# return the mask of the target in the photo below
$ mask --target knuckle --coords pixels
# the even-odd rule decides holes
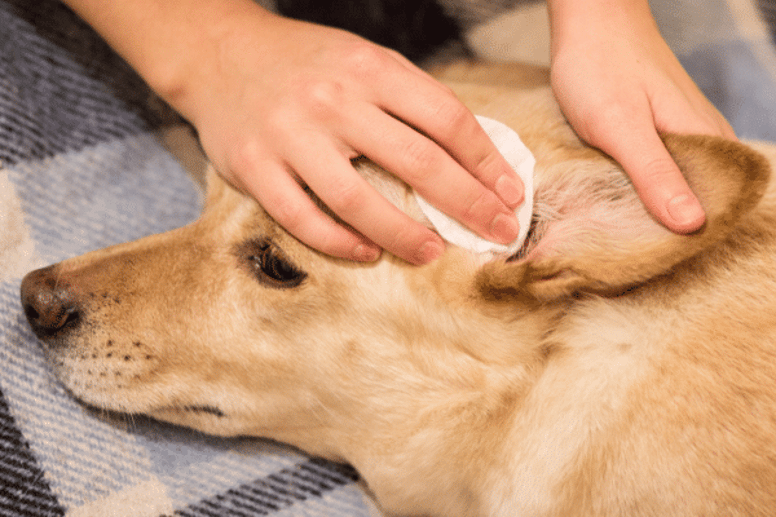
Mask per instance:
[[[439,163],[435,147],[431,142],[421,138],[416,138],[409,142],[406,146],[403,154],[404,158],[406,175],[404,179],[409,183],[417,185],[422,183],[432,175],[434,168]]]
[[[301,89],[301,96],[305,105],[315,114],[319,116],[329,117],[336,114],[342,103],[344,92],[344,86],[339,82],[335,80],[316,80],[304,84]]]
[[[481,227],[486,228],[491,220],[500,212],[500,203],[496,195],[489,191],[485,190],[477,194],[470,203],[465,204],[466,208],[462,215],[463,220],[471,222]]]
[[[495,182],[496,180],[503,171],[502,164],[504,162],[504,158],[498,153],[488,153],[484,152],[480,155],[476,156],[473,170],[475,174],[479,179],[491,182]]]
[[[236,177],[243,177],[252,173],[256,168],[260,160],[261,152],[259,143],[251,139],[248,140],[240,139],[233,144],[228,158],[230,171]]]
[[[321,251],[329,255],[336,256],[346,256],[352,246],[350,244],[350,240],[347,235],[348,234],[342,235],[340,232],[331,230],[332,231],[323,231],[319,232],[318,237],[319,240],[317,248]],[[342,229],[342,233],[344,233],[345,229]]]
[[[444,130],[447,135],[455,135],[461,131],[469,121],[470,113],[452,94],[445,97],[443,101],[437,107],[435,111],[435,116],[438,123]]]
[[[344,219],[347,219],[347,215],[358,212],[364,202],[365,194],[359,183],[350,179],[341,178],[331,180],[330,185],[332,194],[331,198],[327,202],[329,208]]]
[[[346,230],[340,226],[336,226],[337,223],[329,219],[322,219],[315,224],[312,232],[307,241],[307,244],[327,255],[341,257],[347,257],[353,246],[351,239]]]
[[[290,199],[283,197],[276,197],[272,202],[272,206],[266,208],[271,209],[271,214],[278,222],[282,226],[288,231],[293,234],[298,233],[302,227],[305,221],[305,216],[303,208],[300,203],[295,203]]]
[[[412,224],[403,225],[396,231],[387,236],[384,242],[382,243],[383,247],[395,255],[402,257],[413,257],[421,243],[428,238],[429,230],[424,227],[412,222]]]
[[[641,182],[652,184],[664,183],[678,179],[681,175],[677,166],[673,160],[669,157],[661,157],[648,160],[643,168],[633,174],[638,175]]]
[[[350,47],[346,54],[346,62],[354,73],[363,74],[368,74],[381,69],[385,56],[385,52],[375,45],[367,41],[363,41],[359,40]]]

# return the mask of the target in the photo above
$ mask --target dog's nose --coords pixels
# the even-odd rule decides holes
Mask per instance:
[[[21,300],[24,312],[31,327],[37,336],[42,339],[59,335],[76,327],[81,317],[79,305],[73,292],[69,285],[58,280],[55,265],[45,268],[36,270],[26,275],[21,283]]]

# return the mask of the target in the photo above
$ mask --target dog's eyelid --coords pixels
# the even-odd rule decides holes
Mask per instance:
[[[243,243],[239,248],[238,255],[254,275],[261,283],[270,287],[286,289],[299,286],[305,279],[307,275],[288,259],[282,251],[268,239],[257,239]]]
[[[220,418],[226,417],[226,414],[222,410],[217,407],[208,405],[202,405],[200,406],[194,405],[190,406],[186,406],[182,409],[185,411],[197,414],[205,414],[214,416]]]

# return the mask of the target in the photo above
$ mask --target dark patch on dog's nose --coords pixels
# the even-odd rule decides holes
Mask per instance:
[[[39,338],[43,339],[58,336],[77,327],[81,319],[81,308],[70,286],[65,282],[60,281],[55,266],[50,266],[46,268],[36,270],[26,275],[21,283],[21,301],[25,315],[32,329]]]

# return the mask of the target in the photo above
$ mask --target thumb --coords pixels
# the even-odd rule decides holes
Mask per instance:
[[[697,230],[705,223],[705,214],[697,198],[690,188],[681,172],[656,132],[652,130],[640,134],[631,132],[627,136],[600,148],[619,162],[629,176],[636,190],[649,212],[671,231],[678,233],[689,233]]]

